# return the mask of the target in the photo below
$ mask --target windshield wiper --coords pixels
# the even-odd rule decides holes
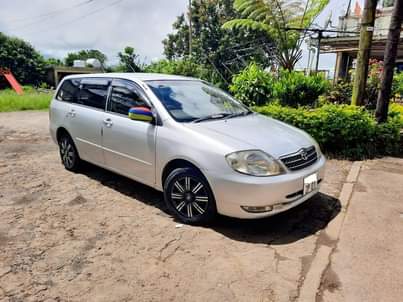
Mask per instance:
[[[229,116],[232,114],[226,113],[217,113],[219,114],[214,114],[199,118],[196,119],[191,122],[194,123],[198,123],[203,121],[212,120],[221,119]]]
[[[238,113],[234,113],[227,116],[226,118],[232,118],[241,116],[245,116],[251,114],[255,113],[254,112],[250,110],[249,110],[247,111],[246,111]]]

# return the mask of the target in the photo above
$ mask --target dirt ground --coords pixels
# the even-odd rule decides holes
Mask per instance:
[[[0,113],[0,301],[293,301],[298,297],[299,289],[316,250],[325,240],[320,231],[340,212],[339,191],[352,163],[345,161],[329,161],[321,194],[298,207],[275,217],[253,221],[247,221],[221,217],[210,227],[181,226],[167,212],[162,200],[162,194],[145,186],[97,167],[89,166],[80,175],[65,171],[60,162],[56,146],[48,135],[48,112]]]

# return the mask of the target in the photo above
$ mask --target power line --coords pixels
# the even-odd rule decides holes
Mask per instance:
[[[41,33],[51,31],[55,29],[59,28],[63,26],[71,24],[81,20],[81,19],[86,18],[108,8],[116,5],[125,0],[118,0],[113,2],[108,5],[102,7],[98,9],[94,10],[90,12],[72,19],[66,22],[60,23],[56,25],[40,31],[33,31],[27,32],[24,34]]]
[[[38,20],[25,24],[24,25],[9,29],[11,31],[13,31],[27,28],[33,26],[31,25],[39,24],[45,22],[50,19],[61,16],[60,15],[60,13],[58,13],[54,11],[54,12],[46,14],[43,14],[47,16],[48,17],[43,17]],[[69,8],[63,9],[63,12],[67,12],[66,10],[79,7],[90,3],[94,1],[95,0],[87,0],[87,1],[80,3],[74,6]]]
[[[9,23],[18,23],[27,21],[32,20],[43,19],[41,18],[51,17],[54,15],[58,15],[59,13],[63,13],[70,9],[71,9],[85,5],[90,3],[94,1],[95,0],[85,0],[87,1],[83,1],[71,6],[55,10],[45,13],[31,17],[27,18],[20,18],[14,19],[4,20],[4,22]]]

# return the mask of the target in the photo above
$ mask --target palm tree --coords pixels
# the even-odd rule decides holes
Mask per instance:
[[[293,0],[234,0],[234,8],[240,13],[243,18],[239,19],[234,19],[225,23],[223,27],[228,29],[235,28],[244,28],[264,31],[276,44],[275,55],[277,63],[280,67],[289,70],[293,70],[295,65],[302,57],[302,51],[301,46],[306,33],[303,29],[309,28],[328,3],[329,0]]]

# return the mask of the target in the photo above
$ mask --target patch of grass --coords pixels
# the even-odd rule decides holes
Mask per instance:
[[[0,90],[0,112],[22,111],[25,110],[45,110],[49,108],[49,105],[52,98],[52,93],[40,92],[33,88],[25,86],[24,89],[24,95],[20,95],[16,94],[14,90],[10,89]]]

